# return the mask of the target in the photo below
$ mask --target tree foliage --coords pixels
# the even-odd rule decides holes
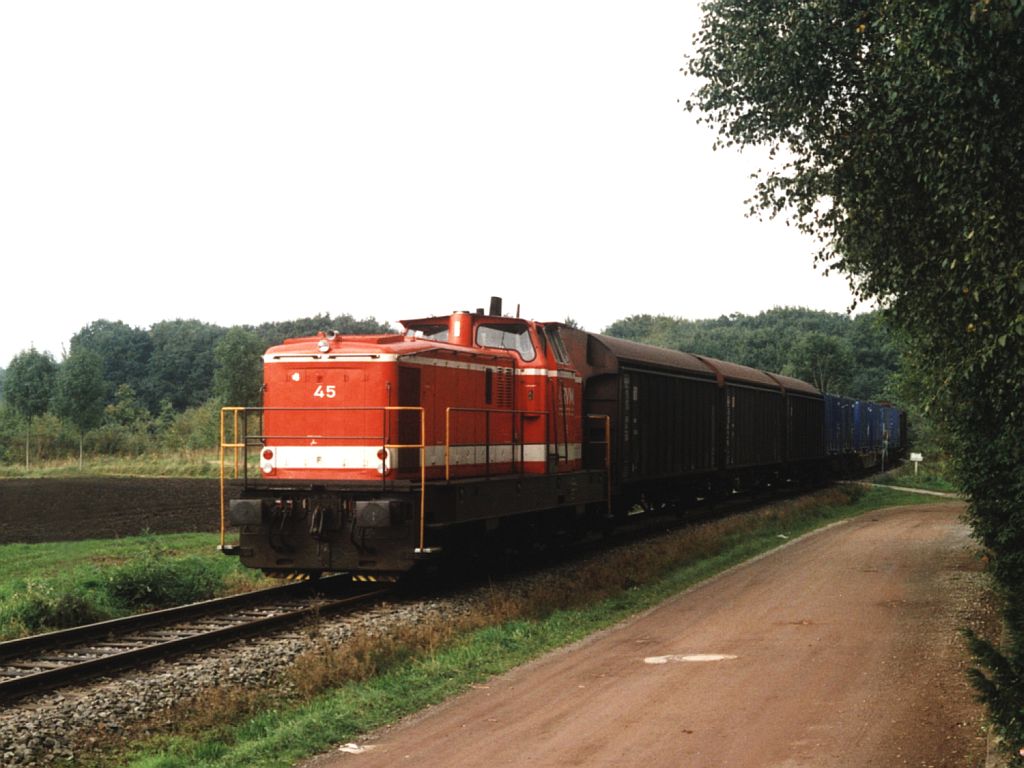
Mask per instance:
[[[825,243],[817,259],[848,274],[860,298],[880,300],[915,354],[924,405],[943,425],[970,508],[974,532],[993,555],[993,571],[1012,606],[1024,600],[1024,361],[1024,4],[1019,0],[937,0],[923,4],[881,0],[709,0],[688,71],[702,80],[691,103],[718,131],[721,144],[768,145],[777,164],[762,174],[752,201],[754,210],[784,215]],[[1024,624],[1020,611],[1006,613],[1012,667],[1024,668]],[[1024,712],[993,707],[999,727],[1017,745],[1024,745]],[[994,687],[1024,686],[1024,680],[993,674]],[[1001,702],[1024,700],[1008,694]]]
[[[103,376],[103,364],[98,354],[84,347],[78,347],[61,363],[57,372],[53,408],[57,415],[70,421],[83,433],[98,427],[103,419],[106,387]]]
[[[853,353],[848,343],[841,339],[818,332],[811,332],[803,336],[790,352],[789,361],[781,372],[811,383],[821,391],[832,393],[841,393],[848,392],[854,366]]]
[[[348,314],[334,315],[322,313],[313,316],[286,321],[267,322],[254,327],[246,326],[245,328],[254,332],[263,340],[265,347],[282,343],[286,338],[295,338],[313,335],[320,331],[334,330],[341,334],[351,334],[356,335],[388,333],[394,331],[392,327],[373,318],[358,319]]]
[[[25,466],[29,466],[31,429],[33,420],[47,413],[53,394],[57,365],[50,353],[41,353],[32,348],[14,356],[6,373],[5,382],[5,401],[13,411],[25,420]]]
[[[83,347],[79,347],[61,363],[57,372],[52,409],[57,416],[72,423],[79,430],[79,469],[83,467],[85,433],[98,427],[102,421],[106,387],[103,378],[102,361],[97,353]]]
[[[84,327],[71,337],[70,352],[73,356],[81,347],[97,354],[102,362],[107,402],[112,402],[118,385],[126,384],[137,392],[145,388],[148,375],[148,367],[152,352],[152,340],[147,330],[131,327],[120,321],[113,322],[101,319]]]
[[[57,365],[50,353],[41,353],[33,348],[22,352],[13,358],[7,370],[5,381],[5,401],[20,415],[26,419],[30,419],[43,415],[49,407],[53,393]]]
[[[214,394],[223,405],[254,406],[260,405],[261,391],[262,354],[266,346],[256,333],[237,326],[228,331],[213,350],[216,366],[213,382]]]
[[[177,411],[204,403],[211,395],[215,367],[214,348],[225,333],[224,329],[196,320],[179,320],[154,323],[149,333],[152,344],[152,351],[143,388],[139,393],[152,412],[165,400]]]
[[[868,399],[891,399],[891,378],[900,366],[900,353],[891,333],[879,324],[877,312],[855,316],[798,308],[776,308],[753,316],[739,314],[704,320],[688,320],[665,316],[635,315],[615,322],[604,331],[614,336],[731,361],[768,371],[782,373],[809,381],[828,391]]]

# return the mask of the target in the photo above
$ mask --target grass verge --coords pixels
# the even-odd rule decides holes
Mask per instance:
[[[290,671],[289,694],[269,690],[262,701],[248,691],[219,690],[214,696],[203,695],[202,717],[189,719],[181,712],[163,720],[176,723],[175,731],[95,757],[94,765],[130,764],[139,768],[290,766],[297,760],[366,733],[465,690],[469,686],[612,625],[726,569],[811,530],[874,509],[901,504],[934,503],[933,499],[886,489],[868,490],[849,486],[674,532],[656,540],[625,546],[578,564],[565,566],[507,586],[491,586],[481,598],[479,608],[455,623],[449,619],[387,637],[358,637],[338,648],[322,646],[300,657]]]
[[[236,558],[228,558],[217,552],[218,534],[184,533],[64,542],[0,545],[0,640],[112,618],[151,609],[187,603],[259,587],[267,583],[259,573],[241,567]]]
[[[120,456],[102,455],[88,456],[80,469],[77,457],[36,461],[27,468],[22,464],[13,463],[0,466],[0,478],[43,478],[113,476],[215,478],[219,476],[218,450],[181,449],[183,450],[152,451],[138,456]]]
[[[906,462],[898,467],[872,479],[875,483],[951,493],[955,493],[959,490],[950,479],[950,471],[947,460],[940,455],[919,464],[916,473],[912,462]]]

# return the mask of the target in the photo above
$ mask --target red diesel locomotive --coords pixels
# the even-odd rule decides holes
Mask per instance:
[[[262,409],[225,408],[221,467],[234,455],[239,495],[221,513],[223,551],[269,573],[288,576],[348,571],[358,578],[393,579],[441,553],[477,547],[495,538],[524,542],[593,528],[634,510],[649,510],[739,488],[826,474],[830,465],[825,443],[823,396],[804,382],[729,363],[584,332],[559,323],[543,323],[503,316],[498,298],[489,309],[403,322],[404,334],[344,337],[332,332],[287,341],[265,353]],[[226,544],[227,526],[238,529],[238,544]]]

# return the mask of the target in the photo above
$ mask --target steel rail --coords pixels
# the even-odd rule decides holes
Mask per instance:
[[[351,609],[388,591],[384,589],[337,597],[314,594],[309,583],[297,583],[93,624],[0,643],[0,700],[13,700],[29,694],[49,691],[105,673],[122,670],[298,622],[317,615],[325,615]],[[334,579],[320,581],[316,586],[333,586]],[[272,613],[252,615],[261,608]],[[205,618],[205,624],[187,625]]]

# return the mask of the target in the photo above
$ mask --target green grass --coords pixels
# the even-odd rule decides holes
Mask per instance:
[[[916,474],[912,462],[908,461],[895,469],[881,475],[874,479],[875,483],[943,492],[955,493],[959,490],[950,477],[950,470],[944,458],[930,458],[924,462],[919,463]]]
[[[217,450],[199,450],[184,449],[171,451],[151,452],[138,456],[116,456],[108,455],[86,456],[80,470],[77,457],[33,462],[27,469],[23,463],[0,464],[0,478],[36,478],[114,476],[167,477],[191,477],[214,478],[219,476],[219,454]]]
[[[226,693],[221,711],[214,705],[202,721],[181,724],[181,731],[135,746],[133,756],[120,751],[99,761],[119,765],[126,761],[139,768],[288,766],[335,743],[355,740],[361,735],[463,691],[471,685],[614,624],[728,568],[816,528],[878,508],[904,504],[934,503],[934,499],[887,489],[872,489],[844,502],[783,505],[703,525],[666,537],[665,545],[628,547],[613,556],[605,555],[562,576],[544,576],[532,594],[509,596],[496,587],[491,615],[477,616],[478,627],[436,628],[435,636],[422,627],[419,640],[395,653],[392,660],[379,660],[372,673],[290,703],[274,693],[263,703],[248,698],[242,707]]]
[[[23,463],[0,464],[0,479],[86,477],[165,477],[218,478],[220,473],[219,464],[219,451],[183,449],[174,451],[153,451],[137,456],[119,456],[107,455],[87,456],[81,469],[76,458],[46,460],[33,462],[27,469]],[[250,476],[259,476],[258,454],[250,451],[249,468]],[[233,457],[229,451],[225,458],[226,477],[231,477],[233,469]]]
[[[217,551],[218,534],[185,533],[77,541],[0,545],[0,640],[158,608],[254,588],[264,581],[261,575],[241,567],[236,559],[226,557]]]

